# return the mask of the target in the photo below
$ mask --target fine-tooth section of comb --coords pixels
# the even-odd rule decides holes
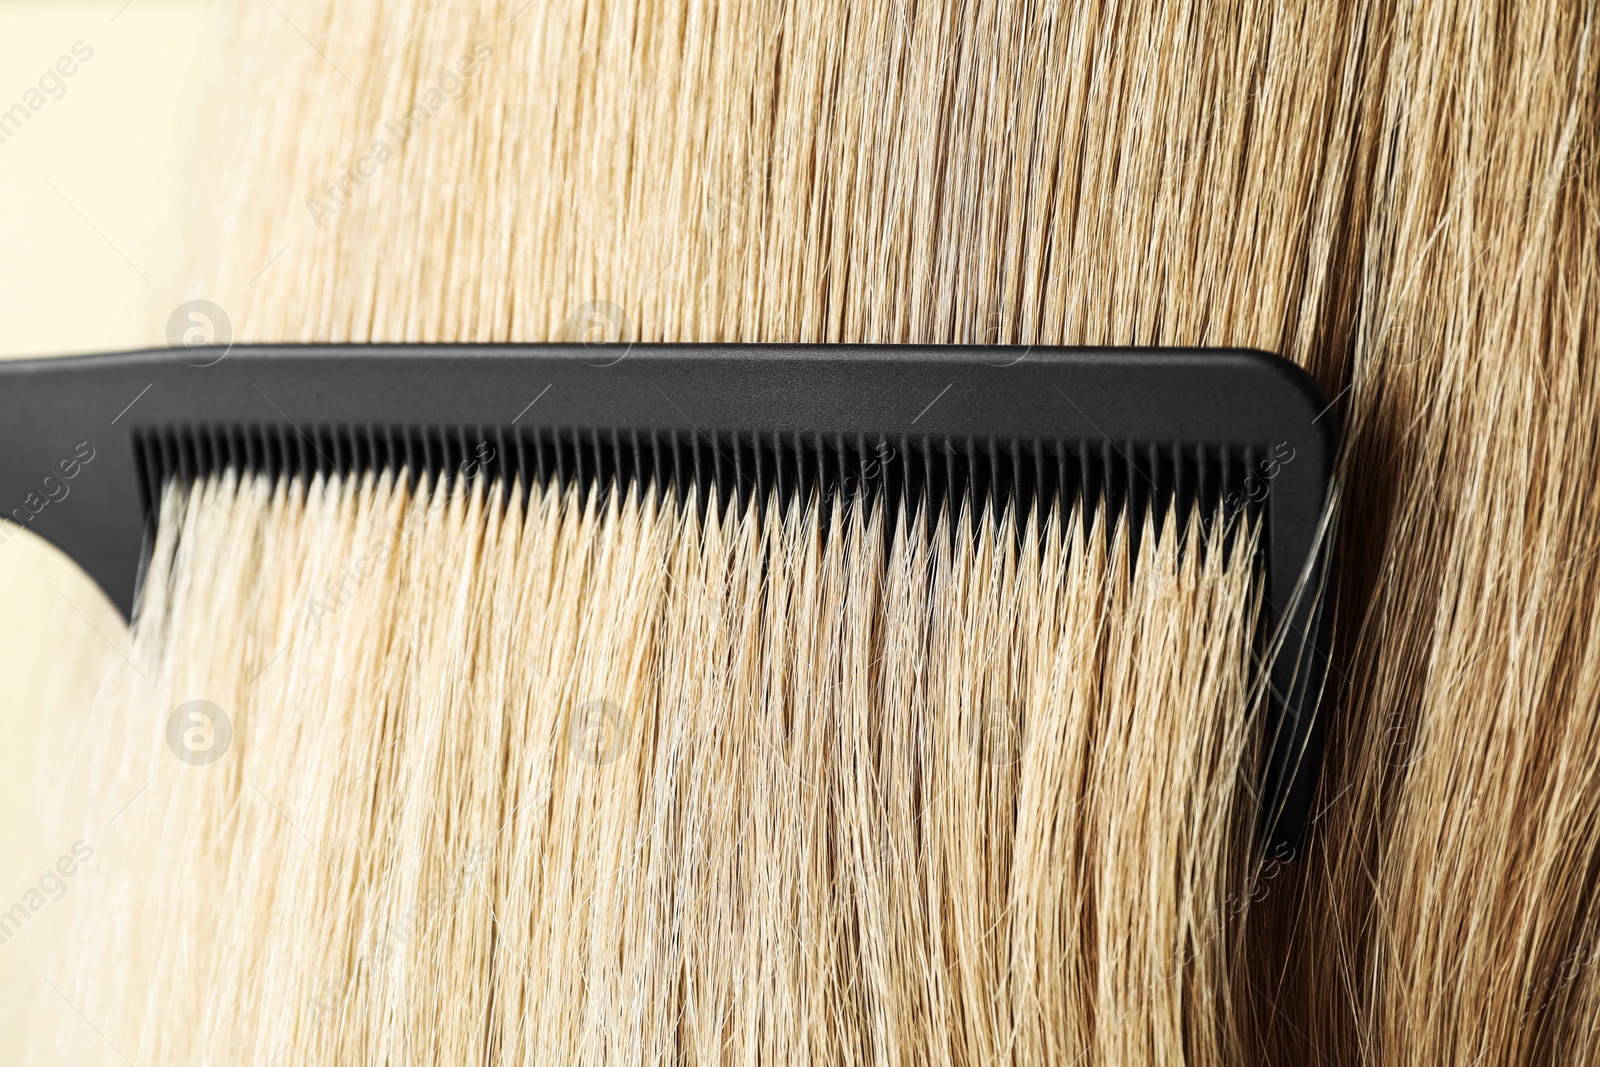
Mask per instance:
[[[558,486],[587,502],[628,487],[704,511],[815,500],[828,511],[854,500],[889,515],[1013,507],[1020,518],[1078,507],[1084,524],[1104,515],[1226,517],[1207,544],[1227,544],[1243,515],[1259,524],[1264,619],[1257,646],[1270,656],[1269,748],[1260,818],[1280,856],[1298,850],[1321,761],[1321,725],[1315,713],[1326,665],[1321,635],[1325,516],[1335,443],[1334,418],[1308,376],[1281,358],[1251,351],[796,345],[367,345],[235,346],[228,350],[151,351],[0,364],[0,518],[0,543],[22,526],[52,541],[81,565],[131,619],[162,487],[233,469],[300,481],[386,470],[430,486],[482,478],[501,489]]]
[[[446,493],[459,483],[487,482],[507,497],[518,486],[525,502],[534,488],[572,487],[579,503],[633,487],[642,494],[694,504],[703,517],[712,506],[725,518],[728,511],[816,500],[826,514],[838,501],[857,500],[867,508],[883,507],[887,517],[924,510],[931,516],[962,501],[999,513],[1010,507],[1024,524],[1030,514],[1042,524],[1057,507],[1064,516],[1078,506],[1087,529],[1097,509],[1138,519],[1149,513],[1157,530],[1173,511],[1182,520],[1197,508],[1203,522],[1220,510],[1231,520],[1262,513],[1262,500],[1237,491],[1250,475],[1252,450],[1240,456],[1198,445],[1128,442],[1123,451],[1088,440],[947,439],[860,434],[851,439],[798,432],[790,438],[735,432],[681,438],[677,435],[483,426],[384,427],[320,425],[296,429],[280,424],[196,424],[136,429],[131,436],[144,514],[153,521],[161,489],[169,482],[192,483],[232,470],[286,480],[306,492],[315,479],[386,472]],[[1132,522],[1129,533],[1138,538],[1143,523]],[[1238,506],[1223,507],[1232,492]]]

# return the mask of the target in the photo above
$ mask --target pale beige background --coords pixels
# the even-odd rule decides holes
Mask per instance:
[[[94,52],[66,82],[66,94],[47,103],[0,147],[0,359],[123,349],[150,344],[165,316],[154,287],[165,253],[163,233],[184,159],[205,148],[188,135],[195,83],[215,11],[205,0],[7,0],[0,4],[0,113],[12,106],[80,40]],[[69,661],[60,652],[84,641],[126,649],[127,631],[96,588],[63,558],[28,533],[0,543],[0,908],[10,906],[29,888],[21,831],[41,783],[35,781],[41,723],[73,718],[80,712],[48,682],[51,668]],[[47,924],[34,921],[0,949],[0,1064],[14,1059],[6,1035],[43,986],[32,964],[33,941],[49,935]]]

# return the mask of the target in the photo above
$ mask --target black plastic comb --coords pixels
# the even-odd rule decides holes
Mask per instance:
[[[415,476],[485,469],[508,482],[566,482],[597,491],[634,480],[696,496],[698,505],[855,488],[934,506],[954,500],[1013,503],[1019,510],[1077,497],[1141,515],[1145,509],[1257,514],[1262,519],[1267,638],[1276,636],[1261,822],[1279,856],[1298,852],[1321,761],[1321,727],[1315,711],[1325,671],[1319,604],[1326,547],[1322,532],[1336,434],[1323,397],[1303,371],[1276,356],[1241,350],[1136,350],[975,347],[728,345],[383,345],[379,344],[167,349],[0,364],[0,515],[48,539],[77,561],[131,619],[161,485],[231,466],[280,474],[402,469]]]

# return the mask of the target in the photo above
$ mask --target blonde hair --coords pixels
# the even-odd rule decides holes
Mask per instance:
[[[859,507],[698,515],[633,497],[432,495],[381,479],[288,486],[248,477],[168,490],[137,640],[151,679],[90,743],[91,784],[64,820],[100,821],[145,780],[153,792],[117,822],[122,858],[66,902],[85,917],[63,942],[32,1034],[36,1056],[107,1040],[130,1058],[535,1058],[1201,1062],[1306,1058],[1540,1063],[1584,1056],[1600,1018],[1592,880],[1600,854],[1595,500],[1597,207],[1594,7],[1539,0],[1514,12],[1436,4],[933,8],[873,0],[828,5],[280,3],[233,13],[174,298],[214,298],[253,340],[743,340],[1240,345],[1282,351],[1319,377],[1346,429],[1329,765],[1307,860],[1263,867],[1250,828],[1255,774],[1249,542],[1200,552],[1192,524],[1140,542],[1069,510],[1028,531],[1009,513],[888,516]],[[230,747],[209,767],[175,760],[162,724],[198,696],[230,717]],[[572,755],[573,723],[627,724],[610,763]],[[327,581],[358,587],[331,612],[308,608]],[[1004,762],[975,747],[997,710]]]

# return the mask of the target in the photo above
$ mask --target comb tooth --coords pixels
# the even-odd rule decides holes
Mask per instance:
[[[769,458],[759,431],[753,431],[751,437],[751,445],[752,465],[754,469],[754,484],[752,490],[755,502],[754,512],[758,520],[764,517],[770,493]]]
[[[293,477],[299,477],[302,495],[308,492],[311,479],[311,464],[305,435],[297,430],[280,425],[279,432],[288,450],[286,454],[293,469]]]
[[[747,435],[744,431],[734,430],[736,445],[736,461],[741,472],[738,481],[743,499],[741,506],[741,518],[759,511],[763,476],[762,451],[759,434],[753,430]]]
[[[876,498],[876,473],[874,469],[872,478],[868,476],[868,456],[865,433],[859,433],[848,445],[852,451],[850,466],[855,472],[858,488],[858,498],[861,504],[863,522],[869,517]],[[841,444],[844,439],[841,434]]]
[[[653,498],[654,504],[658,509],[665,504],[668,487],[665,469],[663,465],[663,452],[660,436],[656,434],[648,434],[646,438],[649,445],[652,471],[654,480],[653,489]]]
[[[1000,446],[997,438],[990,435],[983,460],[989,485],[988,495],[990,519],[996,532],[1002,529],[1001,522],[1008,511],[1015,517],[1016,487],[1004,453]]]
[[[856,507],[861,489],[858,478],[852,482],[847,446],[842,433],[835,436],[834,448],[839,484],[837,500],[841,525],[848,521]]]
[[[863,435],[863,462],[870,464],[873,474],[874,492],[876,507],[883,510],[881,516],[886,531],[894,523],[892,504],[897,495],[896,478],[891,459],[892,450],[882,435],[870,438]]]
[[[619,431],[614,427],[604,434],[598,429],[594,430],[600,452],[600,460],[608,487],[608,492],[616,497],[619,507],[625,504],[644,488],[641,484],[641,476],[631,456],[623,446]]]
[[[420,469],[417,443],[413,434],[408,427],[391,427],[391,448],[400,455],[402,461],[401,465],[409,493],[416,494],[422,492],[425,472]],[[398,447],[394,446],[394,439],[398,437]]]
[[[444,460],[441,453],[441,442],[437,441],[431,428],[423,428],[420,435],[423,468],[426,478],[426,483],[434,494],[443,494],[448,498],[447,488],[444,477]]]
[[[408,489],[409,470],[405,462],[401,445],[396,439],[396,426],[388,423],[374,424],[374,464],[380,463],[389,475],[391,489],[396,492],[402,492]]]
[[[502,435],[501,445],[502,453],[513,464],[510,471],[501,470],[509,494],[514,487],[519,491],[522,508],[527,509],[531,504],[533,472],[530,468],[526,446],[526,433],[514,425]]]
[[[346,435],[340,428],[330,428],[328,432],[331,449],[328,453],[332,467],[337,471],[349,472],[352,476],[356,473],[345,450],[344,444]]]
[[[718,520],[722,519],[726,509],[725,504],[726,493],[725,488],[727,474],[724,469],[722,449],[717,431],[713,430],[707,436],[707,459],[710,469],[708,490],[710,494],[708,505],[713,510]]]
[[[132,434],[133,452],[136,470],[139,478],[144,512],[147,538],[153,533],[159,487],[148,440],[144,430],[136,429]]]
[[[833,492],[827,483],[827,471],[820,434],[814,442],[816,448],[811,448],[812,442],[807,442],[807,449],[811,454],[807,457],[813,466],[813,486],[812,491],[815,501],[820,529],[826,529],[831,512]]]
[[[1233,509],[1227,502],[1238,499],[1239,486],[1234,463],[1233,451],[1226,442],[1220,448],[1220,472],[1223,515],[1223,525],[1221,541],[1221,548],[1225,556],[1231,554],[1233,526]]]
[[[1020,442],[1012,437],[1009,450],[1002,448],[1001,460],[1005,468],[1013,509],[1015,526],[1019,536],[1028,528],[1033,490],[1033,485]]]
[[[163,428],[159,433],[159,447],[160,447],[164,489],[170,485],[176,485],[184,489],[177,453],[174,435],[169,428]]]
[[[630,491],[636,494],[641,511],[653,503],[656,491],[653,456],[647,454],[647,443],[642,440],[636,427],[631,427],[628,432],[626,442],[613,433],[613,446],[617,452],[617,466],[620,471],[625,467],[628,472],[627,482],[633,487]]]
[[[1255,470],[1255,450],[1251,445],[1245,445],[1239,449],[1239,480],[1241,495],[1241,503],[1237,519],[1241,527],[1254,512],[1255,498],[1262,488]]]
[[[731,518],[736,521],[741,520],[750,499],[750,487],[748,467],[745,461],[743,437],[737,429],[728,432],[730,452],[727,458],[729,468],[728,501],[725,507],[733,512]]]
[[[193,486],[195,480],[195,466],[191,439],[189,434],[172,431],[173,445],[180,479],[184,484]]]
[[[541,493],[552,494],[560,500],[560,483],[555,445],[555,432],[546,426],[528,431],[534,449],[538,480]]]
[[[1002,481],[1002,473],[999,468],[994,439],[991,435],[988,439],[974,439],[968,451],[975,460],[980,488],[971,501],[975,520],[984,518],[997,523],[1007,503],[1006,493],[1007,488]]]
[[[668,453],[668,477],[672,492],[674,505],[680,513],[688,506],[688,487],[678,433],[675,429],[670,431]]]
[[[1088,537],[1095,520],[1095,515],[1099,508],[1098,489],[1094,482],[1089,448],[1087,441],[1079,439],[1077,446],[1078,475],[1077,498],[1084,535]]]
[[[1137,562],[1143,538],[1147,483],[1139,466],[1137,446],[1128,440],[1117,452],[1120,476],[1125,488],[1125,517],[1129,534],[1129,558]]]
[[[219,479],[226,476],[226,472],[233,467],[231,446],[233,431],[231,427],[221,424],[212,424],[208,429],[211,470]]]
[[[243,458],[246,468],[253,473],[263,472],[265,465],[265,455],[260,436],[259,427],[253,426],[246,428],[242,436]]]
[[[582,455],[578,447],[578,430],[560,430],[555,437],[557,444],[557,452],[565,474],[562,481],[562,490],[572,494],[574,501],[578,501],[578,510],[584,508],[584,480],[582,480]]]
[[[695,495],[694,505],[696,515],[703,523],[708,517],[708,508],[710,497],[700,439],[696,436],[691,439],[689,444],[692,464],[692,483]]]
[[[922,501],[925,529],[932,530],[936,526],[940,508],[944,505],[939,496],[940,483],[934,469],[934,455],[929,436],[924,435],[921,443],[922,477],[923,488]]]
[[[392,438],[393,431],[390,425],[383,423],[371,425],[371,443],[374,468],[388,473],[391,491],[399,491],[404,484],[405,473],[401,466],[395,453]]]
[[[901,498],[896,509],[899,519],[906,524],[906,534],[910,537],[910,522],[912,522],[912,513],[920,496],[920,486],[917,482],[917,468],[910,461],[910,438],[905,434],[900,434],[898,445],[898,453],[894,454],[894,461],[899,461],[899,482],[901,482]]]
[[[433,489],[433,493],[448,501],[449,495],[449,464],[446,452],[446,440],[435,426],[423,426],[420,432],[423,445],[424,466]]]
[[[797,430],[794,435],[792,503],[796,505],[797,510],[804,509],[807,504],[807,491],[805,479],[805,473],[804,450],[801,433]]]
[[[374,463],[388,472],[391,490],[397,492],[401,491],[405,486],[406,472],[393,440],[394,427],[386,422],[373,425],[373,439]]]
[[[585,430],[581,429],[576,433],[581,446],[587,451],[588,483],[589,491],[594,499],[597,512],[611,504],[607,474],[603,464],[602,449],[598,430],[592,427]]]
[[[734,519],[741,517],[748,502],[742,458],[742,442],[738,430],[730,431],[731,445],[731,464],[732,468],[729,497],[734,511]]]
[[[336,434],[335,462],[341,466],[346,476],[357,485],[363,485],[371,473],[370,464],[365,461],[363,450],[362,428],[359,423],[340,427]]]
[[[646,451],[648,455],[648,474],[652,481],[651,503],[654,508],[660,509],[665,505],[667,489],[663,459],[663,441],[659,434],[647,432],[639,440],[638,447],[643,450],[640,454],[642,467],[645,463]]]
[[[206,480],[206,431],[204,426],[190,426],[182,434],[183,445],[189,455],[194,479],[197,484],[203,484]]]
[[[586,507],[592,500],[598,512],[599,502],[598,472],[593,469],[593,456],[586,447],[583,428],[574,428],[571,432],[572,446],[574,458],[574,477],[580,505]]]
[[[506,437],[506,429],[502,424],[494,427],[492,447],[494,451],[493,461],[497,464],[495,483],[500,493],[502,509],[508,505],[511,497],[511,480],[506,465],[511,455]]]
[[[608,491],[616,495],[620,506],[640,490],[638,472],[629,454],[622,447],[617,429],[613,426],[609,435],[609,440],[601,439],[597,429],[596,434],[601,452],[601,459],[605,467]]]
[[[1186,454],[1180,443],[1174,442],[1171,446],[1171,461],[1172,465],[1174,528],[1181,541],[1184,526],[1187,522],[1190,508],[1188,496],[1191,490]]]
[[[786,452],[789,452],[792,465],[792,480],[790,505],[798,509],[804,509],[808,503],[808,490],[805,471],[804,451],[801,434],[796,431],[792,444],[792,451],[786,443]]]
[[[1170,507],[1170,482],[1164,468],[1160,446],[1153,441],[1145,443],[1142,449],[1142,461],[1148,474],[1147,489],[1149,497],[1148,510],[1150,515],[1152,528],[1159,534],[1161,521]]]
[[[283,447],[278,424],[259,428],[259,443],[261,451],[262,465],[270,484],[283,483],[287,493],[289,480],[285,477],[286,469],[283,459]]]
[[[810,440],[803,440],[797,443],[800,448],[800,462],[805,465],[806,491],[806,503],[818,518],[818,529],[827,525],[827,508],[829,501],[827,494],[827,485],[819,451],[813,451]]]
[[[565,500],[569,484],[568,468],[565,453],[565,443],[560,430],[556,428],[551,437],[551,447],[554,470],[555,484],[561,499]]]
[[[1031,456],[1025,459],[1021,443],[1018,439],[1012,437],[1008,464],[1013,498],[1015,502],[1016,528],[1021,536],[1028,528],[1032,517],[1038,478],[1037,468],[1029,469],[1027,463]]]
[[[242,440],[241,428],[231,424],[222,424],[218,426],[217,443],[217,461],[222,471],[232,471],[236,487],[243,487],[249,472],[243,465],[243,458],[240,454],[239,447]]]
[[[569,453],[568,474],[580,511],[585,510],[593,504],[598,504],[595,473],[592,469],[592,456],[587,453],[583,427],[572,427],[563,434],[564,449]]]
[[[950,531],[950,547],[955,548],[955,537],[961,536],[956,527],[960,524],[960,488],[958,481],[960,474],[955,467],[955,446],[946,441],[939,452],[939,462],[944,465],[944,475],[942,489],[944,493],[944,520]]]
[[[975,438],[969,437],[965,439],[965,465],[963,470],[964,490],[959,498],[966,528],[970,533],[975,526],[979,510],[983,505],[983,496],[985,489]]]
[[[1089,449],[1091,474],[1093,479],[1094,493],[1093,505],[1100,517],[1104,533],[1109,541],[1115,522],[1115,487],[1110,483],[1113,473],[1105,459],[1109,451],[1103,439],[1097,446],[1091,445]]]
[[[843,434],[835,433],[831,439],[819,432],[818,437],[818,455],[823,464],[824,478],[830,487],[830,502],[833,512],[830,520],[838,523],[841,529],[846,527],[854,515],[862,490],[859,467],[852,465],[849,446]]]
[[[708,522],[715,488],[711,482],[710,464],[705,449],[705,440],[698,430],[690,429],[683,432],[687,478],[691,504],[698,520],[702,523]]]
[[[317,432],[317,427],[312,425],[309,432],[291,427],[286,432],[286,439],[290,441],[297,451],[300,474],[303,484],[308,490],[313,483],[317,481],[317,475],[322,471],[321,448],[310,434]]]
[[[789,485],[785,477],[786,469],[786,455],[783,444],[781,432],[774,430],[772,434],[772,452],[774,461],[773,474],[773,498],[776,503],[775,522],[781,524],[783,516],[787,509]]]
[[[815,472],[810,469],[808,448],[803,433],[797,432],[795,438],[797,477],[797,486],[802,509],[816,509],[822,506],[821,494],[820,472]]]
[[[328,469],[324,459],[325,449],[315,435],[322,433],[322,428],[313,424],[308,432],[297,430],[296,435],[301,452],[304,477],[307,484],[320,480],[325,483],[328,479]]]
[[[1068,464],[1065,441],[1056,438],[1054,451],[1046,449],[1043,455],[1043,461],[1052,481],[1052,493],[1041,502],[1045,518],[1054,525],[1058,536],[1068,533],[1063,525],[1074,504],[1073,497],[1076,491],[1074,478]]]
[[[588,505],[591,482],[586,476],[581,436],[581,430],[572,427],[561,435],[561,453],[567,457],[566,468],[569,489],[574,495],[578,507],[581,513]]]
[[[201,425],[194,431],[196,455],[197,477],[203,481],[209,479],[214,469],[214,440],[217,428],[213,425]]]
[[[769,448],[761,431],[752,429],[750,437],[757,473],[755,492],[757,499],[756,513],[766,521],[770,521],[770,504],[776,488],[777,458],[776,452]]]

